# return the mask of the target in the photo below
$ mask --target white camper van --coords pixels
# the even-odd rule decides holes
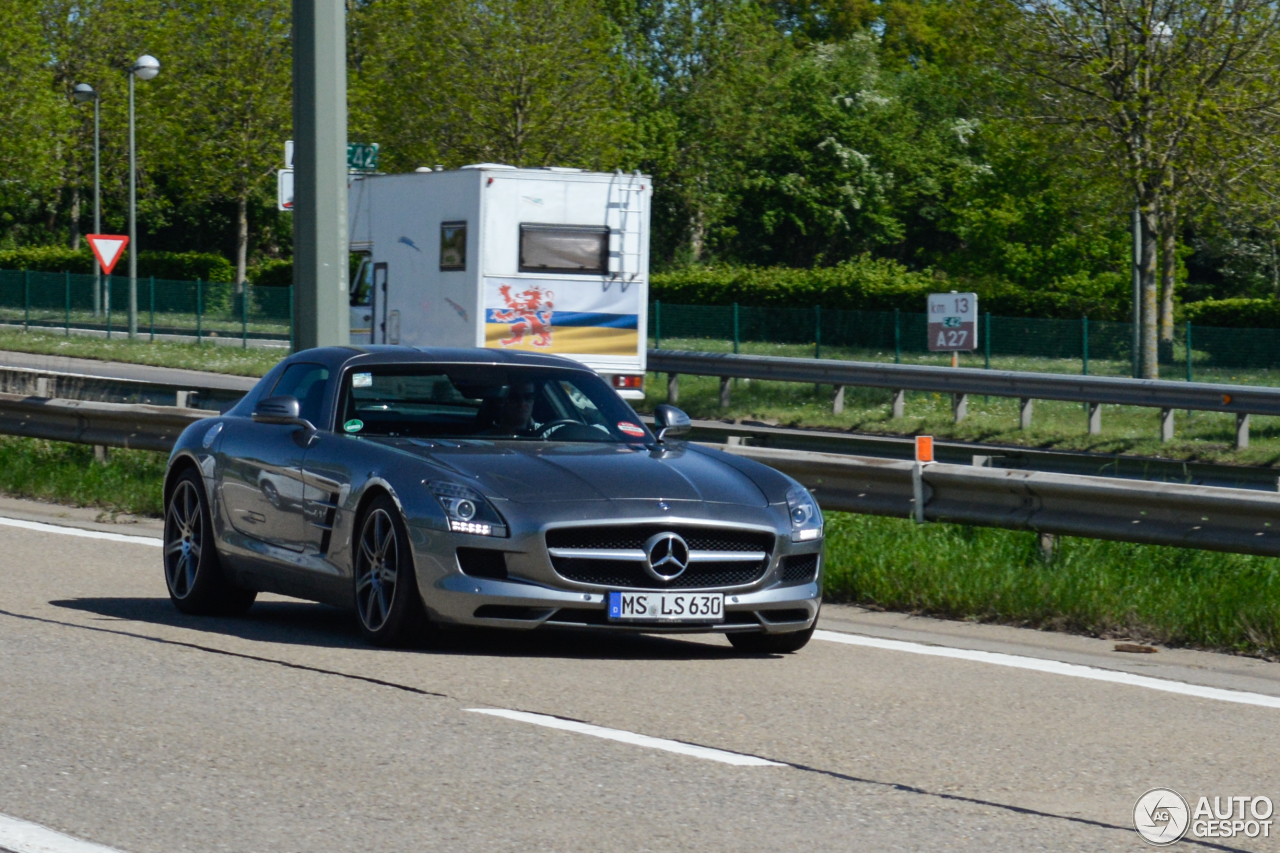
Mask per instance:
[[[650,178],[644,175],[595,173],[559,168],[523,169],[497,164],[480,164],[457,169],[352,178],[349,190],[350,251],[366,255],[351,283],[351,342],[457,347],[486,347],[563,355],[581,361],[604,376],[625,398],[642,399],[647,327]]]

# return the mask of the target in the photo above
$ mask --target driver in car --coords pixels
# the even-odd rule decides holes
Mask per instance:
[[[536,396],[536,389],[533,382],[512,384],[506,395],[499,400],[494,425],[481,433],[491,435],[531,435],[536,427],[532,417],[533,408]]]

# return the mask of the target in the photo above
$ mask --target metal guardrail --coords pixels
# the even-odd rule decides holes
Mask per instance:
[[[931,463],[923,468],[923,519],[1153,544],[1280,557],[1280,495],[1246,490]],[[99,445],[168,451],[182,430],[209,413],[184,408],[23,397],[0,393],[0,433]],[[911,518],[914,512],[913,462],[739,445],[722,445],[721,450],[769,465],[792,476],[811,489],[825,510]]]
[[[1022,400],[1021,425],[1025,429],[1031,425],[1031,401],[1038,399],[1077,402],[1089,405],[1089,433],[1099,432],[1102,404],[1159,408],[1161,412],[1161,438],[1168,441],[1173,435],[1173,414],[1176,409],[1234,413],[1237,417],[1237,447],[1248,447],[1249,415],[1280,415],[1280,388],[1007,371],[764,356],[653,350],[648,353],[648,371],[668,374],[668,400],[678,400],[678,375],[683,374],[721,377],[721,405],[729,405],[729,379],[740,378],[835,385],[835,411],[842,409],[844,386],[879,387],[894,390],[893,416],[901,417],[905,390],[952,393],[955,418],[959,423],[966,415],[968,394],[1015,398]]]
[[[0,393],[75,400],[191,407],[217,412],[233,406],[258,380],[227,376],[216,376],[216,382],[189,382],[183,383],[159,382],[110,376],[97,376],[40,368],[0,366]]]
[[[922,468],[925,520],[1267,556],[1280,556],[1280,496],[1244,490],[929,463]],[[913,471],[916,463],[729,445],[722,450],[769,465],[792,476],[812,490],[822,509],[908,518],[914,514]]]
[[[934,439],[935,461],[951,464],[1014,470],[1029,470],[1063,474],[1177,483],[1276,492],[1280,491],[1280,468],[1232,465],[1139,456],[1071,451]],[[695,419],[689,439],[707,444],[745,446],[905,460],[914,459],[915,445],[912,436],[876,435],[842,432],[832,430],[788,428],[755,423],[735,423]],[[641,416],[651,426],[652,416]]]
[[[195,421],[211,416],[210,412],[187,408],[74,400],[34,398],[11,394],[0,394],[0,433],[68,442],[166,452],[171,450],[182,430]]]

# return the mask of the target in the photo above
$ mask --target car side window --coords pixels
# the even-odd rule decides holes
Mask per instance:
[[[280,377],[272,391],[271,396],[287,395],[296,397],[300,404],[300,416],[318,426],[321,419],[329,377],[329,370],[322,365],[309,363],[297,363],[289,366]]]

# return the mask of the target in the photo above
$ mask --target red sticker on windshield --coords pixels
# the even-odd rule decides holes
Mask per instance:
[[[620,431],[627,435],[635,437],[644,437],[645,433],[644,429],[639,425],[629,422],[619,422],[617,425]]]

